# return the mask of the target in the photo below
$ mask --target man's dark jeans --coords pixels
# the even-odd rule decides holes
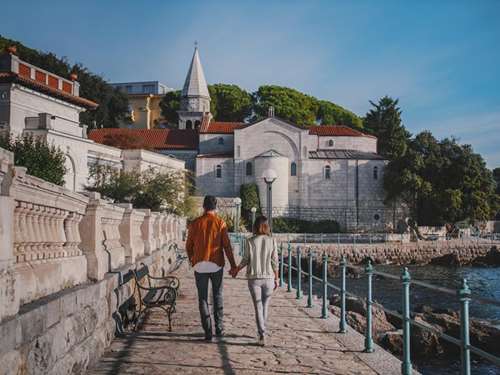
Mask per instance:
[[[205,337],[212,337],[212,328],[210,312],[208,304],[208,289],[209,279],[212,285],[213,303],[214,316],[216,331],[217,334],[223,332],[223,267],[219,271],[212,273],[202,273],[194,272],[198,292],[199,308],[202,325],[205,332]]]

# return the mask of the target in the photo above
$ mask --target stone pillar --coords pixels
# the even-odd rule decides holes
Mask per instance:
[[[11,194],[12,182],[15,171],[13,164],[13,154],[0,148],[0,321],[9,316],[15,315],[19,309],[19,298],[15,288],[15,279],[13,267],[15,262],[14,251],[14,213],[15,201]]]
[[[102,280],[104,276],[110,269],[110,255],[105,252],[103,244],[104,244],[103,217],[103,208],[99,193],[90,193],[90,201],[87,207],[85,215],[79,224],[79,231],[81,239],[81,249],[86,257],[88,266],[87,274],[89,279],[96,280]]]
[[[144,242],[144,255],[150,255],[156,248],[156,240],[154,234],[154,225],[155,217],[150,209],[145,209],[141,210],[136,210],[145,213],[144,220],[142,224],[141,229],[142,238]]]
[[[125,210],[121,224],[119,225],[120,239],[125,251],[126,263],[134,263],[137,258],[144,255],[144,244],[141,232],[141,227],[146,213],[133,209],[131,204],[119,204],[118,206],[125,208]]]

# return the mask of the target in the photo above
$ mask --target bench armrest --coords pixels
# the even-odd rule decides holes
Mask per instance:
[[[162,281],[166,281],[170,287],[177,289],[178,289],[180,284],[180,280],[177,277],[173,276],[156,277],[154,276],[148,275],[149,279]]]

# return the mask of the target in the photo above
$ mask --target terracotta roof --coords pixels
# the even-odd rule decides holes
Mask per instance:
[[[94,109],[98,107],[98,104],[90,100],[77,96],[75,96],[64,91],[51,87],[47,85],[26,77],[20,75],[14,72],[0,72],[0,83],[18,83],[24,86],[28,87],[46,94],[89,109]]]
[[[245,123],[237,122],[223,122],[211,121],[209,124],[207,129],[204,128],[200,129],[200,133],[219,134],[233,134],[235,129],[243,129],[246,125]]]
[[[313,135],[324,136],[346,136],[363,137],[361,136],[377,138],[373,136],[354,129],[344,125],[323,125],[319,126],[313,126],[309,127],[309,134]]]
[[[135,129],[113,128],[104,128],[102,129],[94,129],[89,134],[89,138],[98,143],[103,143],[106,136],[121,135],[130,135],[137,138],[146,145],[152,149],[165,150],[171,149],[172,150],[198,150],[198,136],[196,130],[188,129],[184,130],[176,129]]]
[[[359,151],[355,150],[319,150],[315,151],[309,151],[309,159],[346,159],[369,160],[385,160],[381,155],[375,153]]]

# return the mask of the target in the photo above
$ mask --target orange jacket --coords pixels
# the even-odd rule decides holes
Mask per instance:
[[[209,261],[223,267],[225,262],[224,251],[232,267],[236,267],[233,252],[229,238],[226,223],[213,212],[207,212],[195,220],[189,225],[188,231],[188,235],[186,243],[186,251],[192,266],[202,261]]]

